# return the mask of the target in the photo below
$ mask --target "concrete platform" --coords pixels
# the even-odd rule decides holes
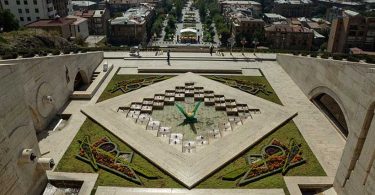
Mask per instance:
[[[110,131],[129,145],[152,161],[171,175],[183,183],[186,187],[191,188],[197,184],[210,174],[251,146],[260,139],[274,130],[289,119],[293,118],[297,114],[292,110],[257,97],[220,83],[192,73],[187,73],[137,90],[82,109],[84,113]],[[214,91],[219,94],[222,94],[229,99],[235,99],[240,103],[246,104],[251,108],[256,108],[260,109],[262,114],[257,115],[254,119],[250,119],[240,126],[232,133],[207,146],[198,152],[189,154],[183,153],[175,148],[171,147],[145,130],[144,128],[135,123],[129,118],[125,118],[122,113],[117,113],[118,107],[127,105],[133,102],[142,101],[143,98],[152,97],[157,94],[166,90],[174,88],[192,80],[198,85]]]

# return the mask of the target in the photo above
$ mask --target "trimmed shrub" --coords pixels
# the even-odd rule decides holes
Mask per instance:
[[[41,51],[37,54],[39,54],[39,56],[47,56],[48,53],[45,51]]]
[[[4,54],[2,57],[2,59],[16,59],[18,56],[19,55],[15,52],[11,52]]]
[[[357,57],[350,55],[349,55],[347,59],[348,61],[353,62],[359,62],[359,59]]]
[[[317,57],[317,53],[314,52],[310,54],[310,57],[315,57],[313,58]]]
[[[333,55],[333,59],[336,60],[342,60],[343,58],[343,56],[341,55]]]
[[[52,53],[54,55],[60,55],[61,52],[58,50],[53,50]]]
[[[35,53],[32,51],[29,52],[21,56],[24,58],[31,58],[35,56]]]

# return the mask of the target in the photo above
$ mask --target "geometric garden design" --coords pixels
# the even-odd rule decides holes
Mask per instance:
[[[296,115],[295,111],[218,82],[192,73],[187,73],[162,81],[158,82],[113,98],[83,108],[82,112],[119,138],[143,156],[147,156],[147,158],[170,175],[178,180],[188,188],[192,188],[205,178],[247,149],[265,136]],[[124,174],[123,178],[127,177],[135,182],[139,181],[136,174],[143,174],[149,177],[158,177],[149,174],[126,160],[121,160],[123,167],[127,166],[130,174],[133,170],[136,175]],[[196,113],[197,122],[192,124],[184,124],[184,115],[179,112],[179,107],[189,113],[199,104],[200,106]],[[87,139],[81,141],[88,143],[80,146],[90,149]],[[85,159],[88,163],[91,157],[85,156]]]

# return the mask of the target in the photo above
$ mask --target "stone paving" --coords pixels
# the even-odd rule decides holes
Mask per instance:
[[[319,110],[309,100],[287,74],[276,62],[265,61],[261,62],[252,62],[237,59],[244,57],[241,53],[235,53],[231,56],[225,52],[225,57],[211,56],[207,53],[179,53],[175,52],[171,53],[171,66],[168,66],[165,59],[166,53],[162,56],[157,56],[157,60],[126,60],[122,59],[130,55],[124,52],[106,52],[104,57],[110,57],[114,59],[107,59],[104,61],[114,65],[114,70],[111,72],[90,101],[74,100],[68,103],[66,109],[62,112],[72,114],[67,126],[61,130],[53,133],[39,142],[41,153],[46,153],[43,157],[52,157],[58,163],[86,118],[79,110],[89,105],[94,105],[97,100],[119,67],[137,67],[141,68],[152,67],[178,68],[179,67],[196,67],[216,69],[219,68],[260,68],[278,95],[284,106],[298,111],[298,115],[294,119],[297,126],[329,177],[326,178],[331,178],[335,175],[341,156],[345,141],[342,137]],[[252,58],[260,57],[276,58],[276,54],[259,54],[245,53],[245,57]],[[194,62],[173,60],[175,57],[204,58],[205,61]],[[141,52],[141,56],[155,57],[155,52]],[[225,60],[233,59],[233,62],[223,61],[209,61],[210,58],[222,58]],[[269,194],[267,190],[259,190],[259,194],[262,192]],[[319,183],[319,178],[317,177],[315,182]],[[121,188],[109,188],[119,190]],[[298,180],[294,182],[298,183]]]

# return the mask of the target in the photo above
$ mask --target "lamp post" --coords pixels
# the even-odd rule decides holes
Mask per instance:
[[[255,54],[257,46],[259,43],[258,39],[256,38],[255,37],[252,43],[254,44],[254,54]]]
[[[242,47],[242,53],[244,56],[244,46],[247,42],[244,36],[241,41]]]

